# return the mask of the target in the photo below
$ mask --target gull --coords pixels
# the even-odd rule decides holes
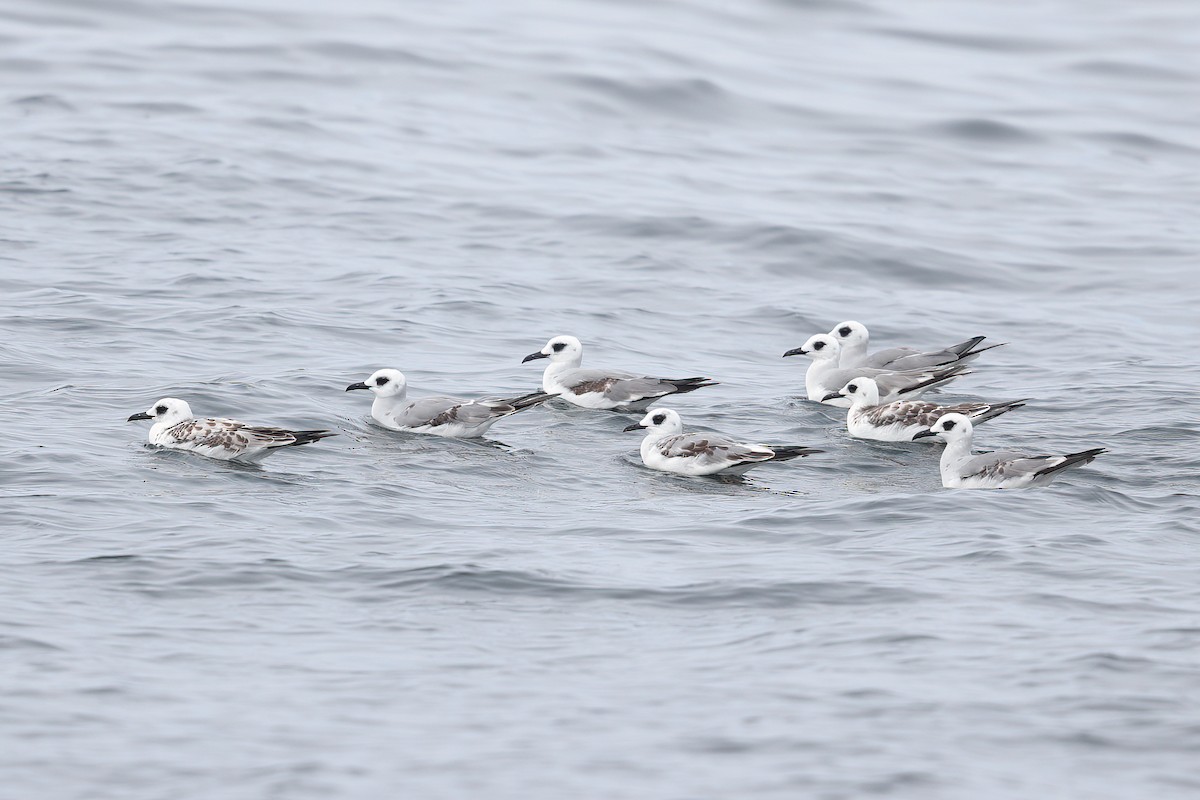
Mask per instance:
[[[943,416],[927,431],[916,434],[914,438],[940,436],[948,443],[940,459],[940,470],[943,486],[947,488],[982,489],[1009,489],[1046,485],[1063,470],[1089,463],[1099,455],[1107,451],[1102,447],[1065,455],[1029,455],[1017,452],[999,451],[976,455],[971,452],[973,433],[972,421],[962,414],[952,413]]]
[[[915,435],[928,430],[940,417],[953,413],[961,414],[976,423],[988,420],[1024,405],[1025,399],[994,404],[970,402],[949,406],[940,406],[930,402],[903,401],[880,404],[879,399],[879,388],[874,378],[860,377],[849,382],[840,392],[830,394],[828,398],[839,396],[851,398],[852,405],[847,413],[847,431],[856,438],[893,442],[913,441]]]
[[[577,406],[594,410],[643,411],[653,402],[669,394],[689,392],[717,384],[709,378],[697,377],[678,379],[648,377],[622,371],[580,368],[583,352],[581,343],[576,337],[564,335],[551,338],[542,349],[525,357],[521,363],[544,358],[551,360],[543,373],[542,386],[544,391],[558,396]]]
[[[838,339],[841,346],[839,366],[843,368],[856,367],[884,368],[893,370],[924,369],[936,366],[968,362],[987,350],[1002,346],[1002,343],[975,349],[987,337],[979,336],[941,350],[923,352],[907,347],[888,348],[868,355],[869,333],[864,325],[855,321],[845,321],[834,327],[828,334]]]
[[[643,464],[653,469],[688,476],[706,476],[720,473],[738,475],[767,461],[784,461],[825,451],[801,446],[770,446],[737,442],[719,434],[709,433],[684,433],[681,418],[675,410],[659,408],[648,412],[640,422],[626,427],[625,431],[644,429],[649,431],[643,440],[640,449]]]
[[[787,351],[783,356],[806,355],[813,359],[805,375],[807,399],[847,409],[851,404],[850,398],[839,395],[841,388],[856,377],[870,377],[875,379],[880,392],[880,402],[915,399],[930,389],[945,385],[956,378],[969,373],[965,365],[950,365],[922,370],[896,371],[861,367],[842,369],[837,366],[840,355],[840,342],[830,334],[815,334],[800,347]]]
[[[260,461],[280,448],[305,445],[337,434],[324,430],[293,431],[275,427],[251,426],[236,420],[221,418],[195,418],[187,402],[174,398],[163,398],[147,411],[132,414],[127,421],[154,419],[154,423],[149,431],[148,442],[160,447],[191,452],[218,460],[252,463]]]
[[[375,396],[371,410],[372,417],[381,425],[389,429],[461,438],[474,438],[482,436],[495,422],[502,418],[539,404],[554,396],[550,394],[536,393],[508,399],[492,399],[468,400],[451,397],[430,397],[413,400],[406,400],[407,384],[405,376],[396,369],[379,369],[365,381],[351,384],[345,390],[370,390]]]

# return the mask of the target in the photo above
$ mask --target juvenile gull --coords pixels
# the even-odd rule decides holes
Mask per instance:
[[[986,337],[978,336],[940,350],[922,352],[910,347],[896,347],[884,349],[868,355],[869,333],[864,325],[855,321],[845,321],[834,327],[828,334],[838,339],[841,346],[839,366],[843,368],[858,367],[883,368],[895,370],[918,369],[969,362],[985,351],[1003,345],[996,344],[985,347],[977,347]]]
[[[274,427],[252,426],[236,420],[221,418],[195,418],[187,402],[174,398],[163,398],[147,411],[132,414],[127,421],[150,419],[156,420],[149,431],[148,439],[150,443],[161,447],[192,452],[214,459],[247,463],[258,462],[280,448],[305,445],[337,434],[324,430],[293,431]]]
[[[675,410],[660,408],[649,411],[640,422],[626,427],[625,431],[644,429],[649,430],[640,447],[643,464],[653,469],[688,476],[704,476],[718,474],[741,474],[754,467],[769,461],[784,461],[825,451],[799,446],[770,446],[737,442],[719,434],[707,433],[684,433],[681,418]]]
[[[815,334],[800,347],[787,351],[784,356],[805,355],[813,359],[805,375],[807,396],[809,400],[845,408],[851,405],[850,398],[839,395],[841,388],[856,377],[870,377],[875,379],[880,393],[880,402],[914,399],[933,388],[945,385],[956,378],[969,373],[965,365],[951,365],[921,370],[896,371],[859,367],[844,370],[837,366],[840,353],[840,342],[829,334]]]
[[[837,395],[850,398],[852,403],[847,413],[847,430],[855,438],[892,442],[913,441],[916,434],[926,431],[941,417],[953,413],[961,414],[976,423],[985,421],[1024,405],[1024,399],[994,404],[970,402],[949,406],[940,406],[934,403],[915,401],[900,401],[883,404],[879,403],[879,387],[872,378],[860,377],[849,382]]]
[[[576,337],[563,335],[551,338],[542,349],[525,357],[521,363],[544,358],[551,360],[543,373],[542,386],[544,391],[558,396],[577,406],[595,410],[643,411],[653,402],[669,394],[684,393],[717,384],[709,378],[697,377],[678,379],[648,377],[616,370],[580,368],[583,352],[582,344]]]
[[[956,412],[940,417],[928,431],[916,434],[914,438],[941,436],[947,443],[940,461],[940,470],[943,486],[947,488],[982,489],[1011,489],[1045,485],[1064,470],[1089,463],[1097,456],[1107,451],[1102,447],[1065,455],[1028,455],[1020,452],[998,451],[975,455],[971,452],[973,433],[972,422],[965,416]]]
[[[493,424],[502,418],[539,404],[553,396],[549,394],[535,393],[509,399],[492,399],[468,400],[451,397],[430,397],[413,400],[406,400],[407,382],[405,376],[396,369],[379,369],[364,382],[354,383],[346,387],[346,391],[369,390],[375,395],[370,414],[379,424],[390,429],[461,438],[474,438],[482,436]]]

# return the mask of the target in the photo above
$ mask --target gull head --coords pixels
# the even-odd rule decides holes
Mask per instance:
[[[840,323],[831,330],[828,334],[838,339],[843,348],[848,348],[858,346],[866,347],[869,343],[869,333],[865,325],[853,320]]]
[[[192,412],[187,402],[176,398],[163,398],[158,401],[149,409],[145,412],[141,412],[131,415],[127,421],[144,420],[154,420],[156,424],[162,424],[170,426],[193,417]]]
[[[404,394],[406,390],[406,378],[399,370],[391,369],[380,369],[372,374],[366,381],[352,384],[346,387],[346,391],[364,389],[372,391],[377,397],[391,397]]]
[[[822,401],[825,402],[840,397],[850,398],[854,405],[875,406],[880,404],[880,394],[878,385],[874,379],[867,377],[860,377],[850,381],[839,391],[828,394]]]
[[[582,359],[582,344],[575,336],[561,335],[550,339],[540,351],[528,355],[521,361],[523,363],[539,359],[546,358],[555,363],[580,363]]]
[[[643,429],[663,435],[670,435],[682,433],[683,429],[682,420],[676,411],[666,408],[657,408],[649,411],[640,422],[627,426],[625,432]]]
[[[935,436],[939,436],[948,443],[965,439],[969,441],[973,433],[973,426],[969,418],[961,414],[955,413],[948,413],[939,418],[929,430],[920,432],[914,435],[913,439]]]
[[[801,347],[795,348],[784,353],[784,357],[795,355],[807,355],[815,361],[826,360],[836,360],[840,357],[841,347],[837,338],[828,334],[816,334],[808,339]]]

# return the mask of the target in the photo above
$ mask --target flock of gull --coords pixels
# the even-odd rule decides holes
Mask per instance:
[[[891,442],[942,439],[945,443],[939,466],[945,488],[1021,488],[1046,484],[1062,471],[1091,462],[1104,448],[1059,455],[1033,455],[1009,451],[972,453],[973,427],[1023,405],[1023,399],[998,403],[971,402],[945,406],[918,400],[923,394],[969,374],[968,363],[999,344],[981,346],[985,337],[976,337],[944,349],[928,351],[897,347],[869,353],[869,332],[863,324],[849,320],[783,354],[810,357],[805,379],[808,400],[847,408],[847,430],[852,437]],[[716,385],[710,378],[657,378],[609,369],[582,368],[583,346],[577,338],[565,335],[551,338],[542,349],[525,357],[524,362],[548,358],[540,392],[507,399],[407,398],[407,378],[396,369],[380,369],[363,381],[350,384],[345,391],[368,390],[374,395],[370,416],[381,426],[393,430],[465,438],[481,437],[498,420],[556,398],[587,409],[646,414],[625,431],[646,430],[640,449],[643,464],[653,469],[687,476],[738,475],[764,463],[784,461],[824,451],[802,446],[773,446],[741,442],[716,433],[686,433],[676,410],[647,407],[664,397]],[[153,420],[148,442],[164,448],[187,451],[220,460],[257,463],[278,449],[309,444],[337,434],[327,430],[295,430],[249,425],[232,419],[195,417],[186,401],[164,397],[147,411],[131,415],[128,420]]]

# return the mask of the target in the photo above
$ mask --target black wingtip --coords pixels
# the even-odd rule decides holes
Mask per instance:
[[[518,411],[539,405],[557,396],[555,393],[536,392],[509,399],[503,401]]]
[[[768,460],[779,461],[783,461],[826,452],[822,450],[803,446],[770,446],[770,449],[774,451],[774,456]]]
[[[320,440],[338,435],[338,433],[325,430],[309,430],[305,431],[291,431],[296,439],[290,446],[299,446],[309,444]]]
[[[720,384],[716,381],[706,377],[692,377],[681,379],[663,379],[663,382],[670,384],[675,387],[674,393],[685,393]]]
[[[1093,449],[1065,455],[1063,461],[1058,464],[1038,471],[1034,476],[1040,476],[1049,475],[1069,468],[1078,465],[1085,465],[1089,463],[1098,456],[1110,452],[1104,448],[1093,448]]]

